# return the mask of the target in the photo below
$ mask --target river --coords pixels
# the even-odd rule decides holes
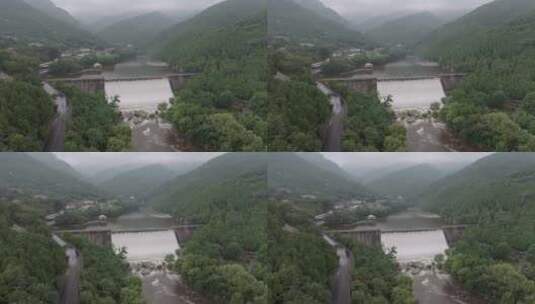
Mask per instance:
[[[151,114],[158,110],[158,105],[164,103],[168,104],[170,99],[174,97],[170,82],[166,76],[174,72],[165,63],[151,60],[145,57],[140,57],[134,60],[117,64],[112,70],[104,71],[106,96],[110,99],[117,95],[120,100],[119,107],[125,120],[132,129],[132,150],[138,152],[179,152],[180,140],[176,131],[172,125],[161,118]],[[153,79],[135,80],[136,77],[153,77]]]
[[[160,266],[166,255],[173,254],[181,248],[174,231],[166,229],[177,224],[172,216],[154,212],[150,210],[143,210],[120,216],[109,224],[108,228],[115,230],[133,230],[154,229],[158,231],[140,232],[126,232],[112,233],[112,242],[115,248],[127,247],[127,260],[131,264],[133,273],[142,279],[143,285],[143,294],[145,301],[149,304],[205,304],[206,302],[190,290],[187,286],[182,283],[180,276]]]
[[[392,108],[397,114],[399,122],[404,125],[407,130],[407,152],[431,152],[478,151],[475,147],[469,145],[456,138],[448,129],[446,125],[440,121],[431,117],[425,117],[421,114],[428,112],[434,103],[441,103],[446,94],[441,79],[436,76],[447,73],[436,63],[423,60],[413,56],[405,59],[390,63],[376,68],[371,76],[378,79],[378,96],[383,99],[389,96],[392,98]],[[404,115],[404,112],[413,112],[410,116]]]
[[[444,234],[441,228],[444,224],[439,216],[416,209],[411,209],[390,216],[378,223],[378,228],[382,230],[381,237],[384,249],[395,247],[397,251],[397,259],[402,268],[403,272],[413,279],[413,292],[419,304],[469,304],[484,303],[480,300],[470,297],[463,289],[456,285],[448,274],[431,267],[431,263],[435,255],[442,254],[449,248]],[[418,229],[423,231],[395,232],[391,231],[413,230]]]

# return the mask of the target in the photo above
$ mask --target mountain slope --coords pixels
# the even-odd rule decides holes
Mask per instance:
[[[25,193],[36,194],[43,194],[55,197],[95,197],[99,195],[99,191],[94,187],[88,183],[81,181],[78,176],[73,174],[70,170],[68,165],[64,164],[60,165],[54,165],[53,162],[61,162],[60,160],[49,158],[47,163],[41,162],[44,158],[37,159],[28,154],[22,153],[0,153],[0,186],[3,190],[8,189],[17,189]]]
[[[150,165],[140,168],[131,170],[120,174],[108,180],[104,180],[98,184],[98,187],[108,193],[117,195],[124,198],[128,198],[133,197],[141,200],[153,194],[153,191],[159,187],[177,176],[178,173],[162,165]]]
[[[13,36],[22,41],[29,41],[72,46],[93,45],[98,43],[97,39],[87,32],[69,24],[49,16],[41,11],[34,8],[22,0],[2,0],[0,3],[0,35],[8,35]]]
[[[429,35],[429,39],[423,42],[420,47],[426,54],[438,58],[447,57],[452,53],[457,53],[461,52],[466,53],[466,49],[482,48],[486,47],[485,43],[490,39],[493,34],[492,30],[498,30],[512,23],[516,22],[529,15],[535,13],[535,2],[530,0],[496,0],[488,4],[482,6],[455,21],[445,25]],[[506,30],[502,36],[494,38],[501,39],[507,39],[507,35],[509,31]],[[500,48],[507,47],[507,44],[501,44]],[[521,34],[520,38],[527,38]]]
[[[369,43],[362,34],[356,31],[352,30],[336,21],[331,20],[328,16],[320,15],[314,11],[306,8],[290,0],[269,1],[268,8],[269,12],[268,17],[268,36],[272,37],[279,36],[285,36],[298,42],[306,42],[318,45],[343,45],[362,46]]]
[[[427,187],[444,176],[444,173],[436,168],[430,165],[423,164],[400,170],[366,183],[365,186],[377,192],[382,194],[396,197],[401,196],[407,199],[412,199],[427,189]]]
[[[70,13],[63,9],[58,7],[52,2],[49,0],[24,0],[24,2],[41,11],[49,16],[69,24],[78,26],[79,23]]]
[[[158,12],[153,12],[122,20],[99,31],[96,35],[99,37],[110,43],[119,44],[131,44],[137,47],[145,47],[155,36],[171,26],[175,23],[175,20]]]
[[[218,201],[225,200],[247,204],[253,196],[266,191],[267,153],[228,153],[211,160],[200,167],[187,174],[179,176],[157,189],[156,193],[149,202],[153,206],[157,209],[175,214],[178,217],[188,217],[194,220],[206,220],[205,216],[209,215],[211,206]]]
[[[411,46],[419,42],[434,30],[438,28],[443,22],[443,21],[431,13],[426,12],[409,15],[392,21],[387,22],[381,25],[368,30],[365,34],[369,36],[377,42],[387,45],[392,45],[403,44],[409,46]]]
[[[330,20],[342,24],[346,25],[347,21],[335,11],[324,4],[319,0],[292,0],[297,4],[303,7],[313,11],[317,14]]]
[[[373,196],[372,192],[355,181],[336,165],[319,154],[313,155],[289,153],[274,153],[270,155],[270,161],[268,167],[268,188],[272,191],[281,192],[286,192],[293,195],[313,195],[319,198],[328,198],[333,199],[337,198],[368,197]]]
[[[484,158],[456,173],[439,180],[433,184],[420,196],[419,200],[424,207],[444,215],[449,218],[454,218],[458,221],[465,222],[474,222],[474,216],[478,217],[496,209],[508,210],[523,202],[527,198],[535,198],[535,153],[498,153]]]
[[[160,50],[164,49],[160,53],[164,53],[169,49],[176,45],[189,43],[188,38],[195,38],[195,36],[202,36],[213,31],[226,27],[232,26],[242,21],[249,20],[264,12],[265,14],[266,6],[266,0],[227,0],[210,7],[193,17],[185,21],[179,23],[165,31],[154,40],[156,49]]]

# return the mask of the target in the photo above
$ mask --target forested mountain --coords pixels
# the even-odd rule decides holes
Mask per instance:
[[[288,38],[297,42],[310,43],[320,46],[325,45],[333,46],[334,45],[348,45],[357,47],[369,44],[362,34],[353,30],[337,21],[332,19],[332,13],[328,13],[324,11],[312,10],[298,4],[293,0],[278,0],[276,1],[269,1],[268,5],[269,9],[268,20],[268,36],[272,38],[279,36],[289,37]]]
[[[34,194],[43,194],[48,196],[65,198],[70,197],[94,197],[98,196],[99,191],[90,184],[83,181],[69,169],[68,165],[57,166],[53,164],[61,161],[49,157],[46,163],[41,161],[46,157],[35,157],[22,153],[0,153],[0,185],[3,190],[10,189],[17,189],[25,193]]]
[[[266,8],[264,0],[227,0],[207,9],[198,15],[177,25],[164,33],[161,38],[165,41],[165,46],[160,49],[159,56],[178,69],[190,72],[201,72],[198,76],[191,80],[181,91],[176,93],[176,100],[164,116],[198,149],[204,151],[266,151],[267,118],[266,58],[267,54],[266,37]]]
[[[72,25],[79,26],[79,23],[70,13],[63,9],[58,7],[52,2],[49,0],[24,0],[26,3],[50,16],[61,21]]]
[[[347,21],[335,11],[324,4],[319,0],[292,0],[297,4],[303,7],[313,11],[317,14],[323,17],[344,25],[347,25]]]
[[[69,23],[57,19],[31,6],[22,0],[2,0],[0,3],[0,35],[5,35],[12,36],[20,40],[72,46],[94,45],[98,43],[97,39],[87,32]]]
[[[396,197],[401,196],[409,200],[415,198],[424,191],[427,190],[430,185],[444,176],[444,172],[430,165],[422,164],[397,171],[373,180],[366,183],[365,186],[380,194]]]
[[[482,6],[449,24],[442,27],[429,36],[429,40],[425,41],[421,46],[435,56],[442,57],[456,49],[459,52],[464,52],[465,44],[471,45],[481,43],[480,39],[489,34],[489,30],[506,25],[528,15],[531,12],[535,10],[535,2],[528,0],[496,0],[492,2]]]
[[[384,45],[394,46],[401,44],[411,47],[420,41],[437,28],[442,25],[443,21],[430,12],[422,12],[402,17],[385,23],[379,26],[371,28],[364,33],[372,39]]]
[[[101,38],[110,43],[117,44],[131,44],[137,47],[146,47],[148,43],[152,42],[157,35],[171,26],[176,23],[174,19],[168,16],[158,12],[149,13],[121,20],[99,31],[96,35]]]
[[[512,301],[518,303],[528,303],[535,300],[535,221],[535,155],[528,153],[506,153],[492,155],[480,160],[458,173],[438,181],[420,198],[423,206],[440,214],[452,223],[467,223],[472,225],[467,228],[464,238],[449,251],[445,267],[450,274],[469,291],[479,295],[491,304],[500,304]]]
[[[195,170],[172,180],[158,189],[158,193],[148,202],[158,209],[172,213],[178,217],[193,220],[205,220],[214,201],[221,200],[238,201],[242,204],[246,204],[251,197],[257,193],[266,192],[266,175],[268,155],[263,153],[228,153],[211,160]]]
[[[505,211],[521,201],[535,194],[531,177],[535,169],[535,155],[531,153],[497,153],[484,158],[456,173],[439,180],[427,188],[420,198],[422,204],[447,216],[466,221],[472,222],[483,216],[488,212],[492,212],[495,207],[485,206],[487,204],[494,204],[497,200]]]
[[[128,198],[133,197],[138,200],[142,200],[153,195],[153,191],[167,182],[176,177],[178,173],[162,165],[156,164],[158,165],[151,165],[127,171],[107,180],[102,180],[97,186],[108,193],[117,195],[123,198]]]
[[[327,198],[334,199],[339,198],[362,197],[368,197],[373,196],[373,193],[352,179],[342,170],[328,160],[319,155],[313,158],[310,156],[301,156],[295,153],[274,153],[270,155],[270,160],[268,166],[268,188],[272,191],[289,193],[291,196],[312,195],[321,198]]]
[[[533,55],[535,51],[534,37],[535,29],[535,2],[528,0],[496,0],[445,26],[435,32],[420,46],[425,55],[456,71],[462,71],[470,73],[461,86],[453,92],[441,113],[441,117],[456,134],[485,151],[535,151],[535,80],[535,62]]]

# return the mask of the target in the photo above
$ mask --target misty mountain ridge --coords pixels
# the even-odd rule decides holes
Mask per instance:
[[[386,22],[379,26],[373,27],[364,33],[372,39],[384,45],[394,46],[400,44],[411,46],[419,42],[436,29],[446,22],[444,21],[430,12],[421,12],[412,14]]]
[[[109,43],[129,44],[139,47],[144,47],[153,40],[155,36],[180,21],[158,12],[152,12],[148,13],[129,18],[124,19],[106,27],[98,32],[97,35]]]
[[[337,21],[332,19],[332,14],[325,11],[312,10],[299,4],[293,0],[269,1],[268,28],[268,37],[284,36],[297,42],[304,42],[319,45],[325,44],[329,45],[336,44],[340,45],[363,46],[370,43],[362,34]]]

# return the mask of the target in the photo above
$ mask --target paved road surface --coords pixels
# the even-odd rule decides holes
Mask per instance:
[[[323,84],[318,82],[317,85],[318,89],[328,96],[332,107],[333,113],[329,123],[327,135],[326,152],[342,152],[342,140],[344,131],[344,127],[343,123],[346,114],[344,109],[342,100],[341,96],[332,91],[328,87]]]
[[[336,252],[338,256],[339,260],[339,265],[336,273],[334,278],[335,282],[333,287],[332,302],[334,304],[351,304],[351,295],[352,273],[352,269],[353,265],[351,256],[344,247],[340,247],[335,241],[326,235],[323,235],[324,239],[333,247],[336,248]]]
[[[60,300],[60,304],[79,304],[80,301],[79,296],[80,276],[81,264],[81,260],[77,253],[75,249],[71,248],[66,248],[66,255],[68,259],[68,269],[65,275],[65,279]]]
[[[60,152],[64,151],[64,141],[66,126],[66,122],[68,118],[69,113],[69,109],[66,97],[47,83],[44,83],[43,86],[44,90],[51,96],[54,98],[54,102],[57,108],[57,112],[51,126],[51,131],[48,139],[45,145],[45,152]]]

